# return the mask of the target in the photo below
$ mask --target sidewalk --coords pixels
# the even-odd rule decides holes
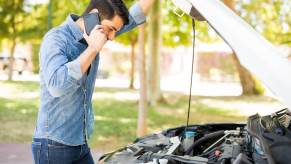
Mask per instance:
[[[30,144],[24,144],[6,143],[0,143],[0,164],[32,164],[33,162]],[[93,156],[95,162],[97,162],[97,161],[102,154],[100,151],[96,150],[92,150],[91,152]]]

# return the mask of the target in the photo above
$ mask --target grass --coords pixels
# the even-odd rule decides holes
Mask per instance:
[[[95,118],[95,124],[93,136],[90,142],[91,147],[106,151],[111,150],[131,142],[136,138],[136,133],[138,109],[138,90],[97,88],[93,99],[93,103]],[[39,105],[39,87],[38,83],[32,82],[0,82],[0,142],[8,142],[27,143],[31,142]],[[157,132],[167,128],[184,125],[186,121],[188,101],[188,96],[175,93],[165,93],[165,102],[159,104],[154,108],[149,108],[148,113],[148,133]],[[241,122],[246,120],[246,116],[240,116],[228,109],[218,108],[211,107],[200,102],[205,99],[213,99],[208,97],[194,97],[193,100],[191,110],[190,123],[223,122]],[[233,97],[227,98],[225,102],[240,99],[240,97]],[[248,97],[243,97],[243,101],[248,101]],[[264,101],[264,98],[259,98],[259,101]],[[215,99],[225,99],[216,97]],[[255,100],[251,97],[252,101]]]

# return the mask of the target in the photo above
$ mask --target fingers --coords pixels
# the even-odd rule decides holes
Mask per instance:
[[[84,39],[87,41],[89,38],[89,37],[85,31],[83,34]]]
[[[106,31],[104,26],[102,25],[96,25],[92,31],[98,31],[104,34],[106,38],[108,37],[108,33]]]
[[[91,32],[95,31],[99,31],[103,33],[104,33],[104,27],[101,25],[96,25]]]
[[[105,37],[107,37],[106,33],[102,25],[96,25],[90,33],[90,35],[87,35],[87,34],[84,30],[83,35],[83,36],[86,40],[89,39],[90,36],[92,35],[96,35],[96,33],[97,31],[101,33],[102,35],[103,33]]]
[[[92,31],[94,31],[98,30],[103,29],[103,26],[101,25],[96,25],[93,29]]]

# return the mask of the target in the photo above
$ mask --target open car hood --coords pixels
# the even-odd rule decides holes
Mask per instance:
[[[175,6],[176,6],[195,19],[202,20],[206,20],[207,22],[222,38],[233,50],[236,54],[241,64],[257,77],[282,101],[291,109],[291,65],[288,59],[284,58],[273,45],[257,32],[247,23],[219,0],[172,0]]]

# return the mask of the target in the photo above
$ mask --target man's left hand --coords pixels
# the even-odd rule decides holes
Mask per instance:
[[[151,6],[153,5],[154,1],[157,1],[155,0],[139,0],[139,2],[138,2],[141,8],[145,15],[146,14],[148,13]]]

